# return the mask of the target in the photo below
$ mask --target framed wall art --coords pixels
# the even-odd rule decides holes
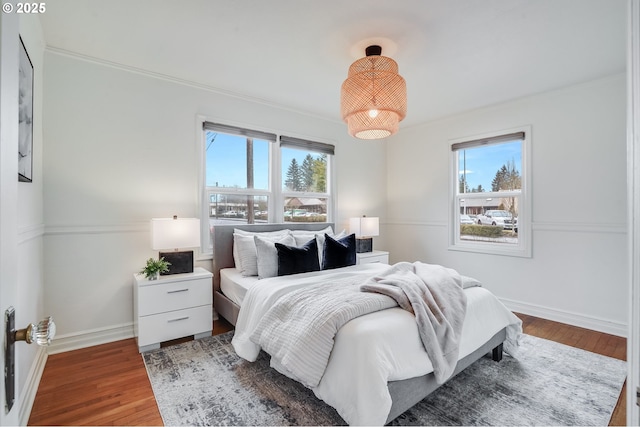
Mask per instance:
[[[18,157],[18,163],[19,181],[24,182],[32,182],[33,150],[33,95],[34,73],[33,66],[21,37],[20,38],[19,75],[19,127],[18,136],[19,140]]]

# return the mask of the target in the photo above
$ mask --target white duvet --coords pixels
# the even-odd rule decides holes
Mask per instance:
[[[414,315],[397,307],[368,314],[349,321],[339,331],[325,373],[317,387],[312,388],[316,396],[335,408],[343,419],[351,425],[384,425],[391,406],[391,399],[387,386],[388,381],[400,380],[423,375],[434,370],[420,339]],[[240,311],[232,343],[238,355],[249,361],[255,361],[261,348],[249,339],[262,317],[280,296],[295,289],[324,280],[360,275],[364,278],[381,272],[390,267],[384,264],[365,264],[340,269],[263,279],[258,281],[248,289]],[[467,297],[467,312],[463,326],[459,355],[459,360],[471,353],[504,327],[508,326],[505,350],[513,355],[517,342],[517,337],[521,330],[521,321],[514,315],[489,291],[481,287],[473,287],[465,289]],[[273,366],[283,374],[289,375],[282,366]]]

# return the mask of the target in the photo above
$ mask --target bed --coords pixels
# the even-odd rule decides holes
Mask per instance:
[[[440,386],[435,379],[429,359],[416,336],[415,317],[405,310],[395,307],[362,316],[350,321],[339,330],[325,373],[317,386],[311,387],[316,396],[335,408],[349,424],[379,425],[389,422],[417,403]],[[323,223],[293,223],[232,226],[213,226],[214,307],[217,313],[236,326],[235,346],[237,353],[251,361],[251,353],[261,349],[250,342],[246,330],[255,320],[250,316],[263,316],[254,300],[255,291],[251,291],[247,302],[247,289],[263,289],[267,286],[254,286],[259,279],[265,284],[295,283],[328,280],[334,276],[377,274],[390,266],[378,265],[359,265],[325,272],[296,274],[288,277],[260,279],[239,275],[234,269],[233,240],[234,229],[256,232],[269,232],[284,229],[318,232],[334,225]],[[469,302],[460,344],[460,354],[453,376],[489,352],[497,362],[502,358],[503,345],[509,344],[506,351],[514,352],[515,343],[521,330],[521,321],[509,311],[484,287],[473,287],[465,290]],[[272,359],[272,366],[287,375],[287,370],[283,371]],[[223,291],[223,282],[235,283]]]

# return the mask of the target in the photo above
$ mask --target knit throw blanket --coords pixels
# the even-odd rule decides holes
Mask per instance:
[[[453,374],[458,360],[460,339],[466,312],[466,296],[463,290],[464,280],[456,271],[446,267],[418,262],[413,263],[403,262],[398,263],[379,275],[369,279],[360,287],[362,291],[379,293],[393,298],[401,308],[409,311],[415,315],[420,337],[424,347],[433,365],[435,378],[438,383],[442,384]]]

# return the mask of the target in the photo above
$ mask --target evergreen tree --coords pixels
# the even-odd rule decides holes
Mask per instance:
[[[469,193],[470,191],[469,187],[464,175],[460,175],[459,182],[459,192],[460,194],[465,193]]]
[[[314,175],[314,183],[315,191],[320,192],[326,192],[327,179],[326,175],[327,167],[327,154],[321,154],[318,158],[314,159],[313,165]]]
[[[301,175],[303,187],[302,188],[303,191],[314,191],[314,180],[315,176],[314,160],[311,154],[307,154],[303,161],[301,169]]]
[[[302,175],[300,167],[294,157],[291,162],[287,171],[285,185],[289,191],[301,191],[302,187]]]
[[[492,191],[497,192],[503,190],[513,190],[521,188],[521,177],[519,171],[516,169],[514,160],[513,160],[502,166],[497,172],[492,182]]]

